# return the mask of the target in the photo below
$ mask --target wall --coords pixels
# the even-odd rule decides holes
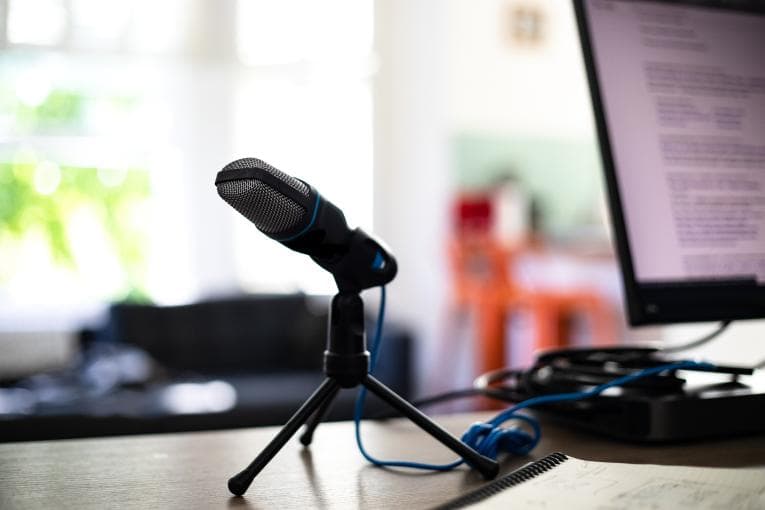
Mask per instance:
[[[417,372],[422,380],[433,356],[447,290],[447,282],[443,252],[450,181],[447,158],[447,112],[446,67],[447,15],[442,3],[437,0],[394,0],[377,2],[375,9],[376,45],[379,61],[379,69],[375,81],[375,151],[375,198],[374,213],[376,233],[390,245],[399,262],[399,275],[390,287],[389,302],[390,315],[411,325],[419,339]]]
[[[449,86],[449,122],[453,131],[468,131],[574,138],[594,140],[594,126],[571,2],[556,0],[485,0],[478,2],[450,0],[448,4],[449,36],[446,49],[449,54],[448,78]],[[534,10],[541,14],[539,43],[513,37],[515,13],[518,9]]]

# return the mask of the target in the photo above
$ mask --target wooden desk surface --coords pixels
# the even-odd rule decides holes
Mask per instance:
[[[294,437],[256,479],[244,498],[231,497],[225,485],[229,477],[246,466],[279,429],[271,428],[78,440],[0,444],[0,509],[31,508],[149,508],[153,509],[228,508],[256,509],[267,508],[427,508],[446,501],[484,483],[480,476],[463,468],[447,473],[418,473],[379,469],[368,464],[356,450],[352,423],[327,423],[320,425],[310,449],[304,449]],[[545,424],[542,441],[531,457],[536,458],[556,450],[590,460],[734,467],[765,466],[765,435],[672,446],[641,446],[611,441]],[[406,420],[393,420],[383,423],[365,423],[362,428],[366,448],[379,458],[443,462],[452,460],[454,456]],[[437,417],[438,422],[458,435],[474,420],[491,415],[473,414]],[[533,459],[505,459],[502,472],[507,473]]]

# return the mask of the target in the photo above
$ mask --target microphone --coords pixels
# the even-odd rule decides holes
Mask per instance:
[[[317,263],[332,274],[341,292],[358,292],[364,289],[389,283],[395,276],[397,271],[396,261],[383,244],[360,229],[350,229],[341,210],[319,194],[317,190],[304,181],[291,176],[256,158],[243,158],[228,164],[216,175],[215,184],[220,197],[254,224],[263,233],[291,249],[308,255]]]

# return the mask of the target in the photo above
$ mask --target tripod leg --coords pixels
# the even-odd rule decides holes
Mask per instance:
[[[306,424],[304,431],[299,438],[300,441],[305,447],[311,444],[314,432],[330,408],[333,402],[335,397],[341,388],[338,385],[333,392],[323,401],[321,406],[316,411],[309,419]]]
[[[330,378],[326,378],[313,394],[303,404],[287,422],[276,436],[246,468],[229,479],[228,488],[234,494],[240,496],[245,493],[255,477],[268,463],[308,418],[328,399],[332,398],[337,392],[340,386],[338,382]]]
[[[385,401],[443,444],[463,458],[471,466],[479,470],[485,479],[495,478],[500,468],[496,461],[482,455],[461,441],[437,424],[424,414],[371,375],[367,375],[363,382],[364,386],[373,393]]]

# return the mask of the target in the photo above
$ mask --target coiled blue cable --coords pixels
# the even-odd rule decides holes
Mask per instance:
[[[541,426],[535,418],[519,412],[525,409],[540,405],[561,402],[582,400],[598,395],[607,389],[619,386],[666,371],[689,369],[711,370],[715,368],[713,364],[688,360],[671,363],[644,369],[583,391],[546,395],[529,398],[503,411],[487,422],[476,422],[462,435],[461,440],[485,456],[495,459],[503,452],[521,456],[528,454],[538,443],[541,437]],[[446,464],[434,464],[406,461],[377,460],[367,452],[362,444],[360,428],[367,388],[361,387],[357,398],[354,412],[355,434],[358,448],[365,459],[376,466],[385,467],[399,467],[426,470],[448,471],[464,463],[462,458]],[[381,289],[381,296],[373,343],[371,349],[370,369],[373,370],[376,364],[382,336],[382,328],[384,320],[386,293],[384,285]],[[530,433],[517,426],[503,428],[502,425],[511,420],[522,422],[532,429]]]

